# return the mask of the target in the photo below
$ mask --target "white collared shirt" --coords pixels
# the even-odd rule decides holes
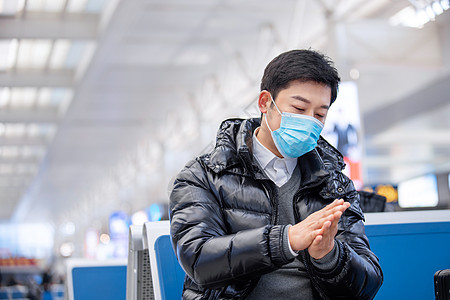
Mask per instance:
[[[279,187],[285,184],[290,179],[297,164],[297,158],[280,158],[274,154],[264,146],[260,143],[256,136],[259,129],[259,127],[255,129],[252,139],[253,139],[253,154],[255,158],[258,162],[267,176]],[[292,248],[288,238],[289,249],[293,256],[297,256],[299,253],[294,252]]]
[[[267,176],[279,187],[283,185],[290,179],[297,164],[297,158],[280,158],[273,153],[263,145],[262,145],[256,136],[256,134],[259,130],[259,126],[254,132],[253,137],[253,154],[255,158],[258,162]]]

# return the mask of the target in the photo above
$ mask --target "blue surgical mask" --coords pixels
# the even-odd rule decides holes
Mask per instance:
[[[274,104],[281,117],[280,128],[274,131],[271,130],[267,120],[267,114],[265,118],[266,123],[271,133],[275,145],[282,156],[290,158],[297,158],[312,150],[316,147],[319,137],[324,125],[320,121],[313,117],[299,114],[280,112],[272,97],[271,97]]]

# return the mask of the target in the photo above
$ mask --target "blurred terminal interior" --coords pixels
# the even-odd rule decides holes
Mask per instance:
[[[361,205],[367,211],[444,210],[450,207],[449,177],[450,165],[450,17],[448,0],[286,0],[282,2],[266,0],[163,1],[157,0],[0,0],[0,268],[2,285],[33,280],[29,290],[48,281],[59,285],[65,279],[64,261],[68,258],[110,259],[127,257],[128,225],[167,219],[168,192],[174,176],[190,158],[213,148],[216,128],[224,118],[259,116],[256,100],[264,67],[276,55],[289,49],[312,48],[325,53],[333,59],[342,79],[340,99],[331,107],[324,136],[345,154],[348,174],[361,192]]]

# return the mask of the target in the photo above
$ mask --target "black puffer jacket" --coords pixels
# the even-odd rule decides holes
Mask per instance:
[[[272,271],[291,261],[284,256],[282,246],[282,233],[285,225],[274,225],[276,210],[273,182],[268,179],[252,157],[252,136],[254,129],[260,125],[260,119],[232,119],[223,122],[219,130],[215,148],[211,153],[203,155],[188,163],[176,178],[170,198],[171,238],[176,255],[187,275],[183,292],[183,299],[243,299],[255,286],[261,275]],[[339,221],[336,239],[340,255],[336,268],[329,273],[323,275],[311,264],[307,250],[301,252],[317,299],[372,299],[382,284],[383,276],[377,257],[370,251],[368,240],[364,233],[363,214],[358,203],[358,195],[349,179],[341,173],[344,164],[341,154],[321,138],[315,149],[299,158],[301,173],[300,190],[295,194],[294,209],[297,221],[301,221],[314,212],[322,208],[337,198],[343,198],[351,204]]]

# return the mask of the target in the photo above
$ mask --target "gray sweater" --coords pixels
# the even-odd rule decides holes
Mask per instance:
[[[304,263],[299,255],[292,262],[285,265],[281,268],[270,273],[263,275],[254,289],[246,299],[254,300],[275,299],[313,299],[312,289],[309,277],[304,264]],[[295,220],[293,206],[293,199],[295,192],[299,190],[301,176],[299,166],[297,165],[289,181],[277,189],[276,194],[278,206],[277,224],[295,224]],[[314,266],[324,271],[332,269],[337,263],[337,259],[339,254],[336,247],[332,251],[323,258],[319,260],[311,259]],[[289,249],[288,232],[288,227],[285,228],[283,243],[285,255],[291,258],[295,257]]]

